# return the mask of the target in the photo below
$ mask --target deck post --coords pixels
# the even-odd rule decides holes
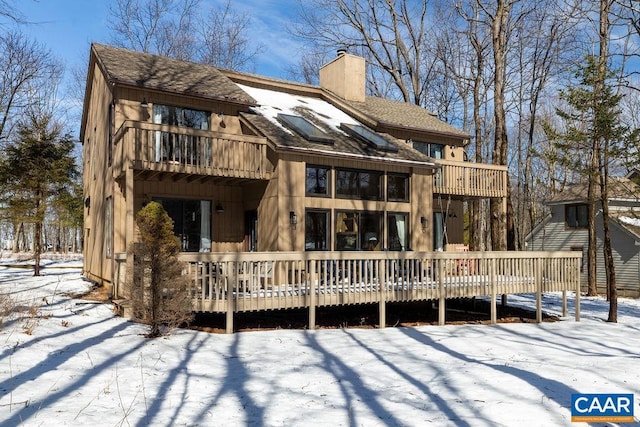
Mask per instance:
[[[567,317],[568,312],[567,303],[567,294],[566,290],[563,290],[562,293],[562,315],[563,317]]]
[[[311,330],[315,329],[316,325],[316,267],[316,263],[315,259],[310,261],[309,284],[308,290],[309,294],[309,329]]]
[[[438,267],[438,273],[439,287],[440,293],[438,315],[439,313],[439,325],[445,325],[446,299],[445,284],[445,280],[444,263],[442,259],[437,259]]]
[[[497,286],[496,279],[497,281],[496,272],[496,260],[491,258],[490,269],[490,273],[489,277],[490,277],[491,290],[490,313],[490,324],[497,324]]]
[[[225,277],[226,289],[227,306],[226,317],[226,334],[232,334],[234,330],[233,313],[234,304],[233,289],[232,290],[233,285],[229,279],[229,277]]]
[[[574,271],[577,273],[574,275],[575,285],[575,321],[580,321],[580,300],[581,296],[580,291],[580,282],[579,265],[580,259],[574,259],[575,265]]]
[[[387,263],[383,260],[377,260],[377,269],[379,300],[379,328],[385,328],[386,324],[386,289],[387,277],[386,279]],[[380,268],[383,266],[384,264],[384,268]]]
[[[543,282],[544,282],[542,277],[544,269],[542,267],[543,259],[535,259],[535,266],[536,271],[535,275],[536,287],[536,320],[537,324],[542,322],[542,292]]]

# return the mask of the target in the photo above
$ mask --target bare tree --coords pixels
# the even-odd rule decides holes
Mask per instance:
[[[112,38],[111,42],[117,46],[184,60],[189,60],[193,59],[195,43],[195,17],[197,16],[200,0],[115,0],[109,7],[109,26],[112,32]]]
[[[198,27],[199,39],[196,43],[197,47],[197,61],[219,67],[237,70],[248,70],[255,62],[256,57],[264,51],[264,45],[260,43],[253,45],[251,40],[247,36],[251,23],[250,17],[243,15],[232,9],[230,0],[226,4],[210,11],[209,15],[205,15],[199,20]]]
[[[33,107],[46,98],[38,97],[41,91],[56,87],[62,73],[62,66],[56,61],[51,52],[42,45],[28,38],[22,33],[18,31],[10,31],[0,34],[0,147],[6,142],[13,130],[16,122],[15,118],[22,117],[26,110]]]
[[[368,60],[370,73],[381,73],[392,82],[400,99],[419,105],[425,105],[429,80],[424,77],[433,58],[427,58],[425,49],[429,29],[427,1],[418,2],[406,0],[397,1],[375,0],[309,0],[301,4],[299,24],[292,29],[293,34],[314,47],[314,51],[333,52],[336,48],[341,47],[362,55]]]

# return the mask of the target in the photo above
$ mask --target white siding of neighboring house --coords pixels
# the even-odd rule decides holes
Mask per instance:
[[[527,250],[537,251],[571,250],[572,247],[583,247],[583,266],[581,276],[581,282],[585,287],[587,283],[587,271],[588,229],[573,229],[565,227],[564,205],[553,205],[551,215],[544,224],[533,231],[527,240]],[[640,246],[636,246],[636,242],[640,242],[622,229],[615,221],[610,221],[610,227],[615,267],[617,288],[620,295],[624,295],[636,297],[640,296]],[[599,292],[606,293],[606,277],[602,249],[603,245],[602,224],[602,218],[599,214],[596,219],[596,224],[598,232],[597,259],[597,280]]]

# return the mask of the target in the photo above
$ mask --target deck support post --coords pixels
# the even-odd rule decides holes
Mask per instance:
[[[439,325],[445,325],[446,320],[445,316],[446,314],[446,298],[445,279],[445,275],[444,266],[445,262],[441,259],[438,259],[438,269],[439,291],[439,306],[438,310],[439,318]]]
[[[580,321],[580,300],[581,296],[580,291],[581,291],[580,286],[580,281],[579,266],[580,260],[578,259],[574,260],[575,264],[573,270],[579,273],[574,276],[575,284],[575,321]]]
[[[496,279],[497,281],[496,272],[496,260],[492,258],[490,266],[490,281],[491,291],[490,314],[490,324],[497,324],[497,286]]]
[[[387,278],[386,276],[387,266],[386,262],[382,260],[377,260],[377,268],[379,300],[379,328],[385,328],[386,324],[386,288]],[[384,265],[384,268],[381,267]]]
[[[316,325],[316,264],[316,260],[310,261],[309,284],[308,290],[309,294],[309,320],[308,325],[310,330],[315,329]]]
[[[232,334],[234,330],[234,321],[233,317],[234,305],[234,296],[233,287],[234,283],[231,283],[231,281],[228,277],[225,279],[226,285],[227,309],[226,314],[226,334]]]
[[[535,263],[535,267],[536,271],[535,275],[536,287],[536,322],[541,324],[542,320],[542,292],[543,282],[542,278],[543,270],[542,265],[543,259],[537,259]]]
[[[562,315],[563,317],[567,317],[568,313],[567,302],[567,294],[566,290],[563,290],[562,293]]]

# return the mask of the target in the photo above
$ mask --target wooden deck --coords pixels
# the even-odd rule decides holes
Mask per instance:
[[[433,181],[433,190],[435,194],[446,194],[470,197],[476,197],[481,198],[492,197],[496,198],[507,197],[507,167],[505,166],[438,159],[433,160],[441,168],[434,174]]]
[[[162,174],[171,174],[176,177],[182,176],[189,180],[215,177],[227,180],[269,180],[274,169],[267,158],[267,139],[246,135],[237,135],[165,125],[131,121],[125,121],[114,137],[114,178],[121,177],[130,166],[139,174],[157,175]]]
[[[204,253],[182,254],[181,258],[187,263],[186,273],[193,278],[193,306],[195,311],[226,313],[227,332],[233,332],[233,314],[237,312],[309,308],[309,328],[315,328],[315,307],[378,303],[380,310],[380,327],[385,326],[385,303],[430,300],[439,300],[439,324],[445,324],[445,299],[486,296],[491,298],[491,321],[496,322],[496,297],[503,294],[531,293],[537,295],[537,320],[542,321],[541,299],[543,292],[562,291],[564,298],[563,312],[566,317],[566,291],[574,291],[576,296],[575,318],[579,321],[579,253],[573,252],[310,252],[265,253]]]

